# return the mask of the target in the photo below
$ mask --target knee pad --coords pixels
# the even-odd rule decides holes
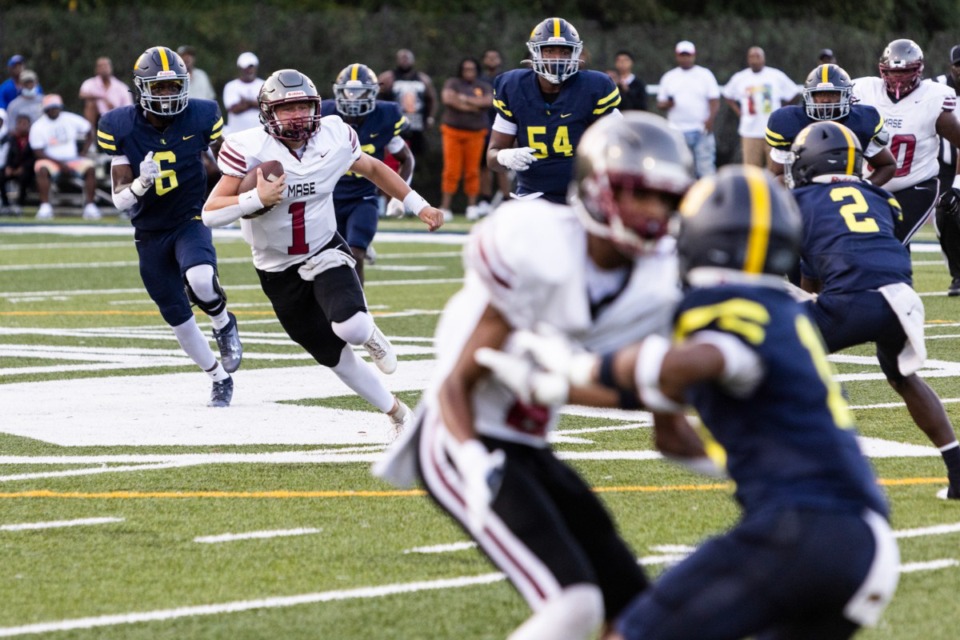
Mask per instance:
[[[219,282],[216,270],[210,265],[198,265],[187,270],[184,276],[184,289],[189,300],[208,315],[215,316],[223,312],[226,307],[227,297]]]
[[[344,341],[352,345],[361,345],[369,339],[374,329],[374,323],[372,317],[367,312],[357,312],[344,322],[331,322],[331,328],[336,335]]]

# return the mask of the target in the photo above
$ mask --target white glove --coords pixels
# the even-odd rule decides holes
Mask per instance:
[[[489,451],[478,439],[469,439],[455,447],[454,456],[456,464],[464,483],[464,499],[466,503],[468,526],[476,536],[481,533],[490,511],[490,507],[498,492],[503,479],[505,455],[502,450]]]
[[[519,172],[527,170],[532,163],[539,159],[534,155],[534,149],[530,147],[520,147],[518,148],[502,149],[497,152],[497,161],[504,167]]]
[[[385,210],[385,216],[388,218],[400,218],[404,216],[406,212],[405,206],[402,201],[396,198],[391,198],[387,204]]]
[[[476,350],[475,359],[477,363],[487,368],[525,404],[536,404],[554,406],[565,404],[569,393],[569,383],[564,375],[541,370],[529,357],[508,354],[497,350],[484,347]]]
[[[549,325],[539,324],[536,333],[528,331],[519,331],[512,338],[512,344],[523,353],[529,355],[537,364],[548,372],[562,376],[572,385],[583,386],[592,382],[594,368],[598,359],[596,355],[580,350],[563,335]]]
[[[140,176],[130,185],[131,191],[138,197],[142,197],[160,175],[160,170],[158,165],[153,159],[154,152],[150,151],[139,165]]]

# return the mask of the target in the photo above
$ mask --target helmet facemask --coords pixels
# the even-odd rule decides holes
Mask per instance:
[[[134,84],[139,95],[139,104],[144,110],[162,117],[171,117],[180,113],[187,108],[189,97],[189,76],[184,74],[178,74],[172,71],[159,71],[156,76],[148,77],[134,76]],[[163,87],[172,85],[177,86],[177,90],[174,94],[162,91]]]
[[[374,111],[376,107],[376,100],[379,90],[379,85],[366,84],[358,80],[350,80],[343,83],[334,84],[334,93],[337,110],[342,115],[348,117],[363,117]]]
[[[828,83],[824,86],[804,89],[803,96],[806,114],[813,120],[824,121],[830,121],[844,118],[849,114],[851,103],[852,87],[838,87]],[[828,102],[818,102],[814,99],[818,96],[827,93],[836,94],[836,99]]]
[[[552,84],[560,84],[577,73],[581,64],[580,56],[583,48],[582,43],[572,43],[558,37],[558,42],[542,41],[526,43],[532,57],[531,64],[534,72]],[[568,49],[569,53],[566,57],[544,57],[543,48],[562,47]]]
[[[321,117],[320,112],[320,98],[316,96],[307,96],[304,92],[290,91],[284,99],[267,103],[261,102],[261,112],[260,119],[269,135],[279,139],[290,141],[305,141],[312,137],[320,128]],[[312,114],[308,116],[282,120],[277,116],[275,111],[276,107],[286,104],[302,103],[304,102],[310,103]]]

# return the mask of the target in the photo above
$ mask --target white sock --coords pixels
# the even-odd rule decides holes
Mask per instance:
[[[339,363],[332,370],[346,385],[382,412],[387,413],[394,408],[395,396],[386,389],[371,365],[365,362],[354,353],[351,347],[347,344],[342,350]]]
[[[204,371],[211,371],[218,364],[217,359],[210,347],[206,336],[202,333],[194,318],[192,317],[185,322],[172,328],[175,335],[183,351]]]
[[[553,598],[512,633],[507,640],[553,640],[560,638],[567,640],[587,640],[592,638],[604,620],[604,611],[603,596],[598,586],[589,584],[577,584],[566,588],[557,596]]]
[[[343,322],[331,322],[331,328],[336,335],[349,344],[354,345],[361,345],[367,341],[373,333],[374,327],[373,319],[368,312],[358,312]]]

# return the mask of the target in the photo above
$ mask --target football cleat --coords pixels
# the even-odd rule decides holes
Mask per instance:
[[[960,278],[954,278],[951,283],[946,294],[950,297],[960,296]]]
[[[388,415],[392,425],[392,439],[396,439],[401,433],[413,423],[415,415],[413,411],[404,403],[397,398],[397,407],[392,413]]]
[[[243,349],[239,336],[236,318],[232,312],[228,312],[229,322],[222,330],[213,329],[213,336],[217,343],[220,352],[222,365],[228,373],[233,373],[239,368],[242,360]]]
[[[393,347],[389,341],[378,327],[374,326],[373,332],[368,340],[362,345],[371,357],[378,368],[385,374],[391,374],[396,370],[397,364],[397,358]]]
[[[234,385],[232,377],[229,377],[222,381],[217,381],[213,382],[210,399],[207,405],[209,407],[229,407],[232,397]]]

